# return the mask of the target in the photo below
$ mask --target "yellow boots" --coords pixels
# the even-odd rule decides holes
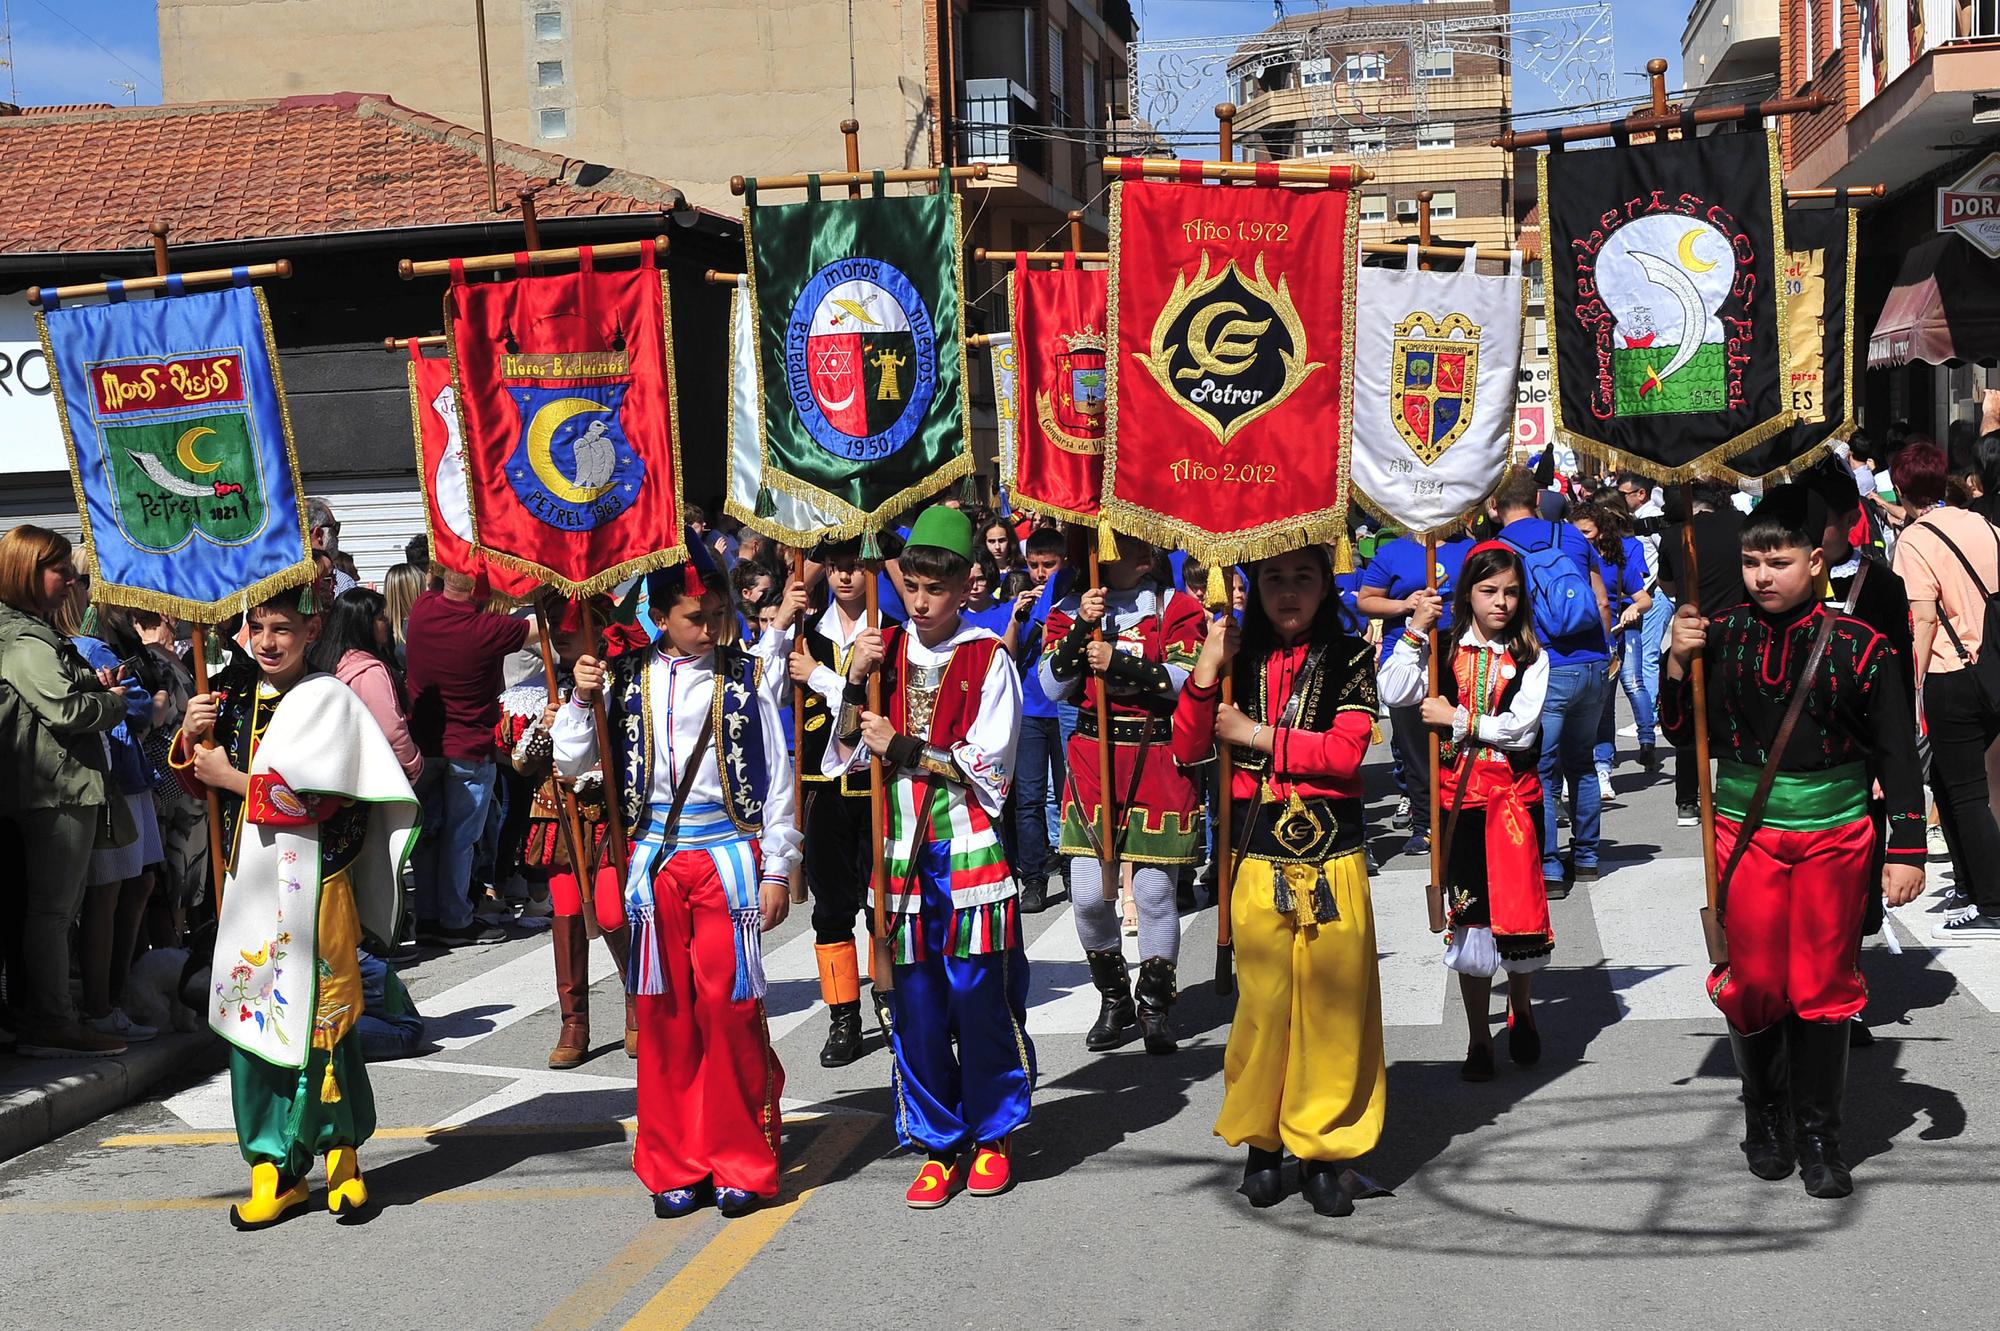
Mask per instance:
[[[245,1200],[231,1206],[230,1217],[232,1225],[240,1231],[258,1230],[278,1223],[290,1213],[307,1202],[310,1193],[303,1177],[281,1191],[281,1178],[275,1165],[266,1162],[253,1165],[250,1196]]]
[[[327,1205],[330,1213],[344,1219],[355,1216],[368,1206],[368,1190],[360,1170],[357,1148],[342,1146],[331,1148],[326,1157],[327,1185]]]

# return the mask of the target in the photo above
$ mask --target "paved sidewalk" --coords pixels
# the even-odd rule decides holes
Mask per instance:
[[[224,1065],[226,1045],[208,1031],[190,1033],[164,1032],[152,1041],[131,1045],[124,1055],[106,1058],[41,1059],[0,1054],[0,1162],[14,1157],[139,1100],[168,1078],[211,1071]]]

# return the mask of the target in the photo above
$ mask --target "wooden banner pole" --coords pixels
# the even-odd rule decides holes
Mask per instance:
[[[467,273],[511,271],[517,266],[517,254],[468,256],[458,261]],[[580,246],[529,251],[525,257],[531,271],[543,266],[578,263],[581,256]],[[416,261],[404,259],[398,263],[398,275],[406,280],[422,277],[449,276],[453,260],[434,260]],[[643,242],[617,242],[590,247],[595,260],[604,261],[639,257]],[[652,238],[656,253],[665,252],[670,238],[663,234]],[[228,275],[225,270],[221,280],[228,281]]]
[[[805,704],[805,687],[794,680],[791,687],[792,699],[793,808],[796,828],[802,836],[805,825],[802,755],[803,715]],[[803,904],[809,899],[801,862],[794,864],[791,872],[790,893],[793,904]],[[787,562],[791,580],[803,585],[803,554],[797,547],[787,547]],[[806,618],[802,615],[794,622],[791,641],[786,656],[786,667],[789,674],[789,660],[798,650],[804,640]]]
[[[210,870],[216,915],[219,920],[226,869],[223,851],[219,803],[215,790],[204,783],[204,803],[206,812]],[[196,621],[190,621],[193,675],[197,694],[208,694],[210,690],[207,664],[208,626]],[[155,268],[155,277],[162,285],[171,270],[168,248],[169,222],[162,217],[149,225]],[[204,749],[216,748],[212,730],[199,746]],[[36,300],[36,293],[30,292],[30,301]]]
[[[560,830],[564,838],[569,864],[578,889],[587,937],[601,937],[603,932],[594,906],[596,861],[595,848],[584,832],[572,782],[563,778],[552,769],[551,777],[559,792]],[[531,601],[540,636],[540,651],[545,674],[547,704],[559,708],[563,701],[558,687],[554,635],[542,596],[538,595]],[[614,795],[608,782],[605,787],[608,802]],[[597,655],[597,646],[593,642],[587,650],[593,655]]]
[[[605,826],[608,834],[617,881],[621,884],[626,880],[629,854],[626,830],[617,790],[612,777],[613,765],[616,761],[607,709],[606,690],[600,689],[592,707],[600,757],[605,777]],[[599,631],[594,608],[588,599],[577,602],[586,641],[595,649],[599,642]],[[594,876],[597,857],[593,856],[590,871]],[[646,774],[641,774],[641,781],[649,779]]]
[[[1098,675],[1095,681],[1094,718],[1098,732],[1097,767],[1100,790],[1098,858],[1102,867],[1101,891],[1106,901],[1117,901],[1121,892],[1116,866],[1115,766],[1112,747],[1113,739],[1108,695],[1109,673]],[[1100,555],[1094,533],[1084,528],[1089,581],[1092,590],[1103,589]],[[1101,620],[1093,629],[1091,637],[1094,644],[1107,642]]]
[[[873,949],[871,980],[876,992],[888,992],[894,989],[893,952],[890,941],[888,916],[887,809],[882,756],[871,751],[869,757],[870,821],[874,830],[871,878],[875,927],[871,945]],[[880,561],[866,563],[865,596],[866,623],[870,630],[880,630],[881,618],[878,584]],[[868,711],[880,715],[882,711],[882,667],[879,663],[869,674],[867,683]]]
[[[1234,993],[1232,907],[1236,858],[1233,852],[1233,748],[1226,742],[1217,741],[1216,777],[1218,784],[1216,800],[1215,859],[1216,932],[1215,992],[1224,998]],[[1233,120],[1236,109],[1233,103],[1221,103],[1214,109],[1218,120],[1219,165],[1229,165],[1233,158]],[[1220,680],[1221,706],[1234,706],[1234,661],[1225,666]],[[1232,578],[1224,570],[1225,600],[1220,613],[1233,614]]]
[[[1434,935],[1444,930],[1444,867],[1442,857],[1440,734],[1428,725],[1426,730],[1430,885],[1425,901],[1428,928]],[[1431,270],[1430,253],[1433,237],[1433,191],[1424,188],[1418,192],[1418,265],[1421,272]],[[1440,646],[1443,636],[1435,625],[1426,666],[1427,698],[1439,697]],[[1438,590],[1438,543],[1435,534],[1425,536],[1426,587],[1434,595]]]

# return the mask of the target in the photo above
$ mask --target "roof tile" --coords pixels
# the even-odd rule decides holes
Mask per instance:
[[[146,248],[148,223],[164,216],[177,243],[188,244],[490,221],[482,137],[474,131],[410,110],[379,94],[338,93],[261,101],[32,112],[0,119],[0,253],[81,252]],[[660,212],[672,206],[675,190],[655,179],[615,169],[588,188],[574,183],[583,162],[496,140],[496,172],[501,200],[510,209],[519,190],[534,188],[541,218]]]

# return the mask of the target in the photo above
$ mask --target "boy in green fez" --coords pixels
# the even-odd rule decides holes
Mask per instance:
[[[822,765],[829,777],[866,768],[871,753],[882,758],[888,799],[886,947],[894,964],[891,1030],[900,1141],[927,1156],[905,1199],[914,1209],[940,1207],[961,1190],[992,1196],[1011,1183],[1010,1135],[1028,1121],[1035,1057],[1024,1028],[1029,969],[1020,939],[1017,892],[997,831],[1011,782],[1020,711],[1019,680],[996,635],[959,617],[973,565],[974,535],[965,514],[940,504],[919,515],[900,560],[901,593],[908,617],[905,626],[863,630],[854,640],[839,717]],[[867,677],[881,667],[885,712],[868,710]]]

